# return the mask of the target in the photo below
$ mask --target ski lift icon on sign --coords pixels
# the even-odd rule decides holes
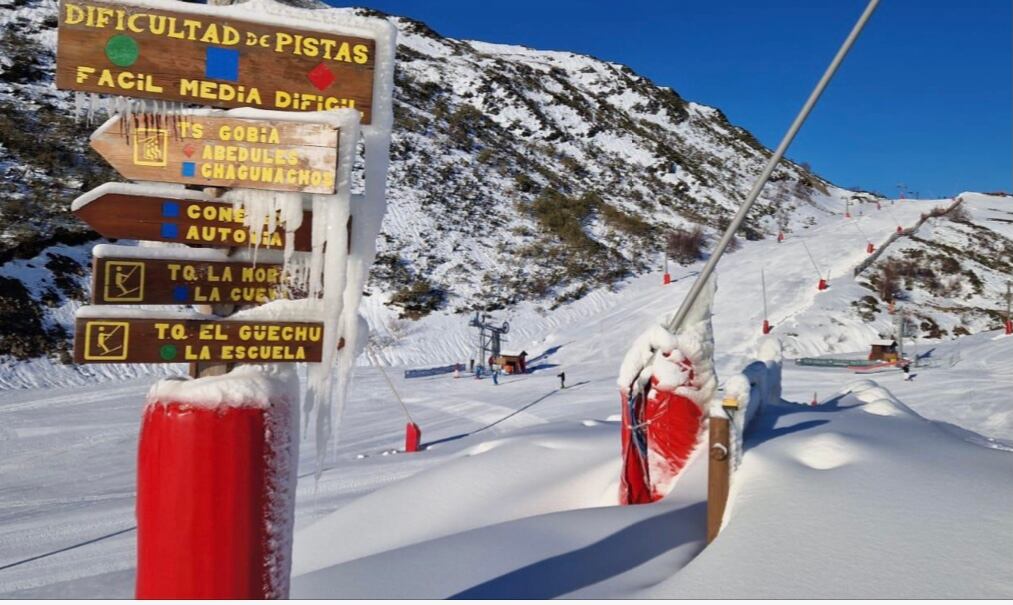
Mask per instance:
[[[127,359],[129,335],[129,322],[94,321],[87,323],[85,333],[85,342],[84,359],[88,361],[118,361]]]
[[[142,302],[144,297],[143,285],[144,281],[145,266],[143,262],[108,261],[105,268],[105,284],[104,293],[105,301],[113,303]]]

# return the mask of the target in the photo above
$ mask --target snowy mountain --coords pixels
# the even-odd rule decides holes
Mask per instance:
[[[417,21],[390,16],[400,30],[389,206],[368,291],[381,341],[388,326],[404,332],[412,319],[470,311],[512,309],[526,300],[544,313],[594,292],[618,289],[631,277],[661,267],[663,249],[674,232],[673,258],[689,266],[702,257],[747,191],[770,153],[747,131],[729,123],[720,110],[691,102],[625,67],[581,55],[445,38]],[[1,383],[19,385],[17,360],[48,356],[53,363],[65,362],[71,317],[88,292],[88,250],[95,235],[68,213],[70,199],[117,176],[85,146],[93,126],[73,119],[74,97],[52,89],[57,0],[0,0],[0,106],[0,167],[5,183],[0,205],[0,351],[10,354]],[[943,337],[997,326],[996,295],[1011,269],[1005,260],[990,260],[1013,247],[996,218],[966,222],[932,219],[927,229],[899,242],[865,271],[843,312],[855,322],[887,318],[887,298],[906,301],[913,312],[924,316],[918,326],[922,336]],[[785,161],[777,170],[740,234],[746,250],[783,232],[791,239],[838,223],[850,192],[833,186],[801,166]],[[893,293],[878,291],[886,265],[907,274]],[[692,230],[701,227],[702,246],[693,243]],[[851,231],[856,247],[864,244],[858,230]]]

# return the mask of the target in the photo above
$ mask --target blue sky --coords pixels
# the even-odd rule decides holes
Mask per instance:
[[[842,186],[859,186],[896,197],[899,182],[923,196],[949,197],[963,190],[1013,190],[1011,60],[1011,4],[1009,0],[883,0],[859,41],[788,153],[793,160],[809,162],[819,174]],[[865,0],[631,0],[607,2],[594,0],[360,0],[361,5],[422,20],[440,33],[450,37],[526,45],[534,48],[572,51],[626,64],[659,84],[671,86],[685,98],[721,108],[732,121],[752,131],[766,145],[774,147],[865,5]],[[352,3],[328,0],[338,6]]]

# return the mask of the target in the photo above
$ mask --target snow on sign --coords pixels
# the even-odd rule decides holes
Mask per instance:
[[[124,312],[123,316],[95,317],[77,317],[75,326],[74,363],[174,363],[189,362],[246,363],[267,362],[318,362],[322,359],[323,324],[318,322],[283,322],[135,317]]]
[[[140,0],[109,3],[88,1],[61,0],[59,17],[56,84],[61,89],[191,103],[225,108],[246,107],[292,111],[324,111],[342,108],[359,109],[364,125],[371,122],[376,41],[372,39],[339,35],[304,28],[296,29],[263,23],[235,17],[244,8],[198,6]]]
[[[273,300],[293,297],[294,292],[288,287],[282,265],[273,263],[231,262],[191,259],[184,257],[176,259],[139,258],[133,255],[113,256],[99,256],[96,252],[93,264],[92,304],[215,304],[220,303],[246,305],[265,303]]]
[[[272,231],[252,229],[244,224],[246,213],[243,208],[236,208],[232,203],[217,201],[199,191],[176,189],[167,192],[137,184],[107,183],[77,198],[72,204],[73,213],[106,239],[132,239],[186,244],[192,246],[240,247],[249,246],[281,250],[290,234],[281,228]],[[300,226],[292,231],[294,251],[311,251],[311,213],[305,210]]]
[[[329,124],[296,121],[237,119],[232,117],[188,114],[163,116],[142,114],[128,118],[113,116],[92,135],[91,146],[125,177],[132,180],[156,181],[194,185],[332,194],[336,185],[338,129]]]

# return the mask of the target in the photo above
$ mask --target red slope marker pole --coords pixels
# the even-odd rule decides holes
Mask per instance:
[[[283,494],[287,481],[278,463],[292,454],[282,440],[290,435],[288,403],[270,401],[267,409],[252,401],[248,407],[202,408],[183,401],[149,402],[144,412],[139,443],[136,515],[138,527],[136,599],[250,599],[287,598],[289,552],[284,552],[287,542],[271,532],[286,531],[279,522],[277,503],[272,503],[269,494]]]
[[[761,283],[763,302],[763,311],[762,334],[766,335],[770,333],[771,329],[768,319],[768,315],[767,300],[765,282],[765,274],[763,269],[761,266]]]

